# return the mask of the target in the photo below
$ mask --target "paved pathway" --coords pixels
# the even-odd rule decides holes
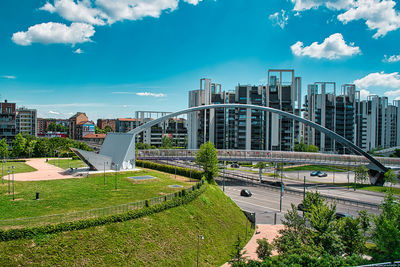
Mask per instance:
[[[14,179],[17,181],[30,181],[51,180],[58,179],[77,178],[69,174],[65,174],[65,170],[45,162],[47,160],[44,158],[35,158],[33,159],[27,159],[26,164],[38,170],[37,171],[24,173],[20,173],[14,174]]]
[[[266,238],[270,244],[278,235],[278,231],[284,228],[284,226],[282,225],[261,224],[257,224],[257,228],[255,233],[251,239],[244,248],[245,249],[242,250],[247,252],[243,255],[249,260],[261,260],[257,258],[256,250],[258,246],[257,241],[259,239]],[[229,267],[230,265],[229,263],[225,263],[225,264],[220,267]],[[277,251],[273,251],[272,255],[277,255]]]

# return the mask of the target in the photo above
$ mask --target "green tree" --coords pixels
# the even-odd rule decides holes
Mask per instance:
[[[44,138],[38,139],[34,147],[33,151],[33,155],[36,157],[45,157],[49,155],[49,143],[48,139]]]
[[[360,226],[363,232],[364,237],[365,236],[367,232],[370,228],[371,223],[371,218],[369,214],[368,214],[366,210],[361,210],[358,215],[359,215],[359,218]]]
[[[394,198],[393,194],[390,190],[386,195],[384,201],[381,206],[382,208],[382,212],[379,216],[375,216],[374,219],[375,226],[372,231],[372,238],[376,246],[376,253],[373,254],[374,260],[381,261],[385,261],[389,260],[393,262],[400,259],[400,203]]]
[[[46,130],[46,131],[50,131],[53,132],[57,131],[57,126],[55,122],[51,122],[48,126]]]
[[[324,198],[322,198],[318,191],[314,192],[307,192],[304,199],[303,203],[303,207],[305,211],[311,210],[312,206],[319,206],[323,204],[324,202]]]
[[[27,141],[26,152],[26,154],[30,157],[32,156],[34,149],[35,146],[37,142],[37,140],[29,140],[31,141]]]
[[[360,254],[364,251],[365,245],[365,239],[362,233],[360,218],[354,219],[356,218],[346,217],[341,219],[339,224],[340,224],[338,232],[342,242],[344,246],[344,251],[347,255]]]
[[[201,145],[199,151],[196,153],[195,158],[196,163],[202,166],[205,175],[208,182],[213,183],[214,183],[214,178],[218,176],[219,173],[218,156],[217,150],[212,142],[210,142],[210,141],[206,143]]]
[[[7,158],[9,154],[8,145],[5,138],[3,138],[2,140],[1,138],[0,145],[0,155],[1,159]]]
[[[257,242],[258,246],[256,250],[256,253],[259,259],[265,260],[269,258],[271,258],[270,257],[272,253],[272,246],[271,246],[266,238],[262,238],[264,239],[258,239]]]
[[[285,228],[279,231],[279,236],[273,240],[273,246],[277,249],[278,253],[282,255],[287,255],[293,253],[301,253],[306,252],[312,253],[318,250],[313,248],[313,243],[311,239],[311,229],[307,228],[305,222],[305,218],[301,217],[298,212],[295,205],[291,203],[291,209],[287,211],[282,222]]]
[[[317,146],[313,145],[308,145],[303,142],[303,138],[302,137],[300,143],[294,145],[294,151],[301,152],[314,152],[314,153],[319,151],[319,148]]]
[[[306,216],[311,227],[313,229],[312,234],[312,239],[316,246],[322,248],[324,252],[334,256],[340,255],[342,251],[343,245],[339,236],[337,232],[338,225],[338,221],[336,219],[336,203],[329,205],[324,202],[319,205],[312,205],[310,209],[307,211]]]
[[[388,182],[392,184],[390,185],[397,184],[397,176],[395,172],[391,169],[390,169],[384,174],[384,178],[385,182]]]
[[[110,127],[112,126],[106,125],[104,129],[106,133],[111,132],[113,132],[113,129]]]
[[[244,260],[246,259],[242,256],[247,252],[243,251],[242,252],[242,248],[240,236],[238,234],[236,242],[234,244],[234,249],[232,255],[231,253],[232,260],[231,258],[230,262],[234,262],[238,263],[246,261]]]
[[[25,154],[26,144],[26,140],[20,132],[19,134],[17,134],[13,142],[12,151],[12,156],[15,157],[20,157],[24,155]]]
[[[95,126],[95,133],[98,134],[105,134],[106,133],[104,129],[100,129],[99,127]]]
[[[355,171],[355,181],[357,182],[363,183],[367,180],[369,176],[368,175],[368,169],[364,166],[366,165],[362,165],[357,167],[356,166],[354,173]]]
[[[262,170],[266,168],[267,166],[268,165],[264,162],[257,162],[256,166],[255,164],[256,168],[260,169],[259,170],[259,178],[261,182],[262,180]]]
[[[172,148],[173,146],[173,142],[172,138],[171,138],[168,136],[163,136],[162,139],[162,148]]]

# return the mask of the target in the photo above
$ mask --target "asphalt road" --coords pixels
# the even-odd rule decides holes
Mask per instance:
[[[302,202],[303,195],[299,194],[284,193],[282,200],[282,212],[280,212],[280,194],[279,190],[275,190],[265,187],[256,184],[233,180],[225,180],[225,193],[243,210],[256,213],[256,222],[262,224],[273,224],[275,213],[277,214],[277,223],[280,223],[280,219],[283,218],[284,213],[291,208],[292,203],[297,207],[298,204]],[[343,212],[355,217],[357,216],[359,211],[366,209],[370,213],[376,214],[380,211],[375,208],[367,208],[364,206],[359,206],[347,204],[337,203],[337,212]],[[245,188],[248,189],[254,194],[250,197],[246,197],[240,196],[240,191]],[[222,181],[218,179],[221,189],[223,189]]]

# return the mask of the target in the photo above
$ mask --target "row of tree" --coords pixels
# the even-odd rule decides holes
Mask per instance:
[[[63,156],[67,155],[71,152],[69,147],[76,148],[84,150],[92,151],[92,149],[85,143],[66,138],[55,137],[50,139],[46,138],[40,138],[30,135],[23,135],[19,133],[15,137],[13,141],[11,151],[9,151],[8,145],[4,137],[0,142],[0,158],[6,158],[13,157],[11,158],[30,157],[38,157]]]
[[[362,210],[357,218],[349,217],[337,219],[336,214],[336,203],[329,204],[317,193],[307,193],[303,203],[305,213],[302,217],[293,204],[283,220],[284,229],[279,231],[279,235],[271,244],[266,240],[260,240],[257,251],[259,258],[265,260],[261,262],[250,261],[246,262],[241,253],[236,253],[232,266],[351,266],[369,263],[400,260],[400,203],[394,198],[393,193],[388,192],[381,207],[383,211],[378,215],[371,215]],[[278,252],[278,256],[271,258],[272,248]],[[371,260],[366,259],[365,255],[372,256]]]

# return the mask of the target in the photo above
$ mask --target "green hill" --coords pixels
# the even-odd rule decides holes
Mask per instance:
[[[203,235],[205,240],[200,240],[200,247],[199,266],[219,266],[229,260],[238,236],[243,240],[242,247],[245,243],[246,218],[239,208],[217,187],[209,185],[207,189],[200,197],[188,204],[167,210],[163,212],[139,219],[80,230],[42,236],[30,239],[0,242],[0,266],[31,265],[51,266],[55,265],[62,266],[92,266],[96,265],[121,266],[196,266],[198,235]],[[249,230],[247,238],[249,240],[254,231],[248,224]]]

